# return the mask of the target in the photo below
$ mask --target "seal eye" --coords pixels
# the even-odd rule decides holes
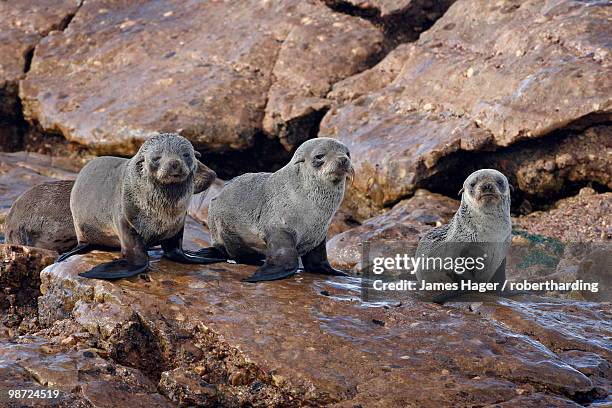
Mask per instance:
[[[476,182],[471,182],[470,185],[471,188],[475,188],[476,184]]]
[[[152,162],[156,163],[160,161],[161,160],[161,156],[153,156],[151,160],[152,160]]]
[[[325,155],[323,152],[322,154],[318,154],[314,156],[315,160],[322,160],[325,156]]]
[[[190,158],[191,154],[190,156],[190,153],[187,152],[183,154],[183,157],[186,158]]]
[[[349,157],[350,159],[351,156],[349,151],[346,152],[347,157]]]

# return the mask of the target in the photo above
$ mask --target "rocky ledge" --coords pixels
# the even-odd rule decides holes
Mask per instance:
[[[359,278],[324,278],[303,273],[290,280],[251,285],[240,280],[253,272],[253,267],[225,263],[199,267],[176,265],[155,255],[150,273],[132,279],[113,282],[90,280],[77,276],[95,264],[112,259],[116,254],[96,252],[50,266],[42,270],[38,314],[40,333],[0,345],[0,361],[23,380],[61,389],[66,400],[85,401],[93,406],[107,406],[108,399],[97,399],[106,382],[111,390],[120,389],[141,396],[161,406],[167,404],[214,406],[343,406],[529,406],[575,406],[607,398],[611,380],[609,336],[612,330],[610,304],[545,298],[489,299],[441,306],[407,298],[381,305],[361,300]],[[197,223],[188,223],[188,246],[205,245],[208,235]]]

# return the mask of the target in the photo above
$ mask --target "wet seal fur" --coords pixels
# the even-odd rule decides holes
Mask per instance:
[[[70,193],[75,181],[56,181],[38,184],[32,187],[22,194],[11,206],[4,225],[6,240],[8,244],[31,246],[56,251],[60,253],[68,250],[77,245],[77,239],[70,210]]]
[[[339,276],[346,276],[344,272],[334,269],[328,262],[326,250],[326,235],[332,218],[343,199],[347,177],[351,177],[354,173],[348,148],[343,144],[331,138],[316,138],[304,142],[295,152],[290,162],[274,173],[248,173],[233,179],[210,204],[208,222],[214,247],[203,250],[202,254],[211,258],[233,259],[241,263],[260,263],[266,260],[247,281],[253,282],[283,279],[297,273],[300,257],[306,272]]]
[[[460,207],[449,224],[437,227],[425,234],[419,242],[415,256],[450,258],[480,256],[483,252],[487,254],[482,270],[472,269],[460,276],[452,270],[428,269],[418,268],[415,275],[419,281],[442,283],[459,283],[464,280],[485,283],[489,282],[498,283],[500,289],[506,279],[505,270],[506,257],[511,241],[512,224],[510,214],[510,200],[511,186],[503,173],[493,169],[482,169],[473,173],[466,179],[460,192],[462,198]],[[424,295],[424,297],[435,302],[443,302],[466,291],[446,291]]]
[[[80,171],[71,192],[70,206],[78,241],[77,247],[60,257],[59,262],[73,255],[86,252],[96,248],[121,248],[122,259],[99,265],[79,275],[87,278],[116,279],[133,276],[143,272],[149,267],[147,249],[156,245],[161,245],[166,258],[181,263],[209,263],[218,261],[182,249],[183,233],[188,204],[194,192],[196,174],[198,167],[197,154],[188,140],[176,134],[160,134],[146,141],[133,158],[101,157],[92,160]],[[206,183],[210,184],[215,176],[211,169],[206,176]]]

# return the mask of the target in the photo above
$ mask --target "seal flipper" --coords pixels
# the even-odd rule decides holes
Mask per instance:
[[[202,257],[214,259],[218,259],[219,262],[228,260],[229,256],[226,251],[219,249],[215,247],[209,247],[207,248],[203,248],[193,253],[195,255]]]
[[[350,276],[350,275],[340,270],[333,268],[329,263],[326,251],[326,240],[324,239],[318,246],[306,254],[302,256],[302,261],[304,266],[305,272],[335,276]]]
[[[164,257],[177,263],[190,264],[208,264],[212,263],[223,262],[227,260],[227,258],[208,257],[200,255],[203,250],[196,252],[184,250],[182,249],[182,245],[184,229],[181,229],[175,236],[161,243],[164,253]]]
[[[108,280],[112,280],[131,277],[147,271],[149,265],[148,262],[143,264],[134,264],[125,259],[119,259],[117,260],[99,265],[86,272],[80,273],[79,276],[87,278],[101,279]]]
[[[95,249],[96,248],[92,245],[87,243],[79,243],[78,245],[69,251],[64,253],[60,255],[56,261],[56,263],[62,262],[63,261],[74,255],[87,253]]]
[[[296,239],[290,232],[283,230],[277,230],[267,234],[266,242],[267,246],[266,261],[252,276],[242,280],[251,283],[262,281],[270,281],[283,279],[294,275],[297,271],[299,266],[298,257],[298,253],[296,247]]]
[[[126,219],[122,218],[119,223],[119,236],[121,243],[121,251],[124,258],[99,265],[86,272],[80,273],[79,276],[89,278],[104,279],[111,280],[130,277],[140,274],[147,270],[149,266],[147,249],[141,238]]]

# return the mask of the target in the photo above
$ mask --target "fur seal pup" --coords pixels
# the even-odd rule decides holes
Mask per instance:
[[[261,262],[265,256],[265,261],[247,281],[252,282],[283,279],[295,274],[298,269],[300,256],[306,272],[339,276],[347,276],[344,272],[334,269],[327,260],[326,245],[326,236],[332,217],[343,199],[346,179],[354,174],[349,151],[345,145],[332,138],[316,138],[304,142],[295,152],[290,162],[274,173],[248,173],[233,179],[210,203],[208,221],[214,247],[200,251],[204,255],[213,258],[233,259],[243,263]]]
[[[70,208],[70,196],[74,181],[54,181],[39,184],[32,187],[21,195],[12,205],[5,221],[5,235],[8,244],[31,246],[52,250],[62,253],[74,248],[78,243]],[[194,179],[194,195],[207,190],[215,180],[216,176],[215,172],[199,161],[197,161],[197,169]]]
[[[42,248],[56,251],[60,253],[67,251],[77,245],[77,239],[70,210],[70,193],[75,181],[55,181],[38,184],[32,187],[22,194],[12,205],[5,221],[5,236],[8,244],[22,245]]]
[[[505,260],[511,241],[512,227],[510,213],[510,198],[511,186],[503,173],[493,169],[481,169],[471,174],[465,181],[461,190],[461,205],[449,224],[437,227],[427,232],[419,242],[415,256],[438,258],[477,258],[486,253],[481,268],[475,265],[461,274],[456,273],[458,268],[445,269],[438,266],[427,268],[419,267],[416,271],[416,276],[419,281],[442,283],[458,283],[468,280],[484,283],[490,282],[499,284],[498,291],[505,280]],[[440,292],[428,295],[434,302],[441,302],[465,292],[461,291]]]
[[[70,206],[78,241],[77,247],[60,257],[61,261],[72,255],[87,252],[95,248],[121,248],[122,259],[99,265],[79,275],[90,278],[113,279],[129,277],[145,271],[149,267],[147,249],[161,243],[165,258],[182,263],[211,263],[219,260],[206,258],[182,249],[183,233],[188,204],[194,192],[194,180],[197,168],[197,154],[188,140],[176,134],[161,134],[146,140],[133,158],[101,157],[92,160],[80,171],[71,192]],[[207,182],[212,182],[212,174],[208,174]]]

